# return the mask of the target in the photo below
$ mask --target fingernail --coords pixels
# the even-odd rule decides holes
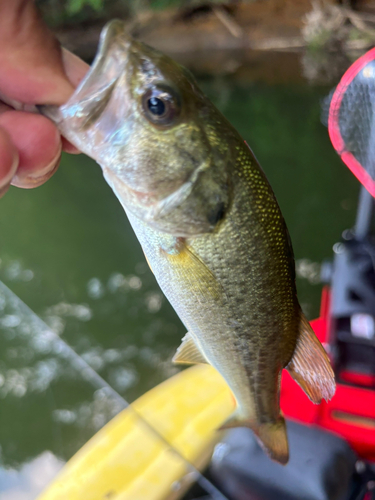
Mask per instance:
[[[63,62],[66,74],[68,78],[75,88],[77,86],[86,74],[90,67],[90,66],[81,59],[71,52],[64,48],[62,50]]]
[[[60,162],[61,153],[62,149],[60,144],[59,152],[49,164],[45,167],[36,171],[25,176],[20,177],[18,174],[14,176],[11,182],[12,185],[20,188],[29,189],[33,188],[38,187],[44,183],[54,174],[58,167]]]

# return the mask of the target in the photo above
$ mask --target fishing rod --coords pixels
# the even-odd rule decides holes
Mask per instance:
[[[230,500],[187,459],[149,422],[139,413],[135,410],[131,404],[112,387],[71,347],[55,332],[13,292],[0,280],[0,294],[3,294],[12,304],[16,303],[24,316],[31,317],[35,325],[41,330],[48,333],[48,339],[55,348],[57,355],[69,361],[74,368],[90,383],[96,388],[101,390],[120,405],[120,410],[127,409],[133,412],[142,423],[177,456],[184,462],[189,470],[188,473],[192,473],[197,477],[196,482],[208,493],[212,496],[213,500]]]

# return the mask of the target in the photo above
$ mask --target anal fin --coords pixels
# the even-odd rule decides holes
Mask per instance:
[[[302,388],[313,403],[319,404],[323,398],[327,401],[331,399],[335,392],[335,377],[328,356],[303,313],[301,311],[300,333],[293,356],[286,368],[292,377]]]
[[[171,362],[177,363],[188,364],[198,364],[209,363],[194,341],[190,333],[186,333],[182,340],[181,344]]]

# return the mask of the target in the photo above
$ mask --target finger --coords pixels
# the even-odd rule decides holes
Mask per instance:
[[[0,91],[12,99],[31,104],[53,104],[60,105],[68,99],[75,88],[65,74],[60,45],[41,18],[33,1],[17,0],[0,0],[1,13],[0,20],[0,65],[2,69],[0,73]]]
[[[8,98],[28,104],[50,104],[61,105],[68,99],[87,71],[89,66],[76,56],[67,50],[62,50],[57,40],[41,18],[33,2],[21,0],[0,0],[0,6],[2,14],[0,18],[0,65],[2,69],[0,73],[0,92],[4,93]]]
[[[0,127],[0,198],[8,190],[11,181],[17,169],[18,163],[18,154],[17,150],[12,141],[8,133],[4,129]]]
[[[12,180],[11,184],[18,187],[29,188],[37,187],[47,181],[57,169],[61,154],[61,139],[58,131],[52,122],[43,116],[19,111],[6,111],[0,115],[0,126],[7,131],[15,147],[18,152],[19,160],[18,168]]]
[[[1,101],[0,102],[0,114],[6,111],[11,110],[13,109],[8,105]]]
[[[90,66],[77,56],[71,52],[64,48],[62,50],[62,59],[65,72],[72,85],[76,88],[88,71]]]
[[[81,151],[77,148],[75,146],[62,136],[61,138],[62,144],[62,150],[67,153],[78,155],[76,154],[81,154]]]

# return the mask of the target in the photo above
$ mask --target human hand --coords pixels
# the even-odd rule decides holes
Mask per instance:
[[[56,39],[40,17],[33,0],[0,0],[0,198],[8,189],[10,184],[24,188],[31,188],[39,186],[49,179],[57,169],[62,149],[70,153],[79,152],[62,137],[53,123],[45,117],[34,113],[26,112],[36,104],[49,104],[62,105],[70,96],[79,82],[87,71],[88,65],[71,53],[61,49]]]

